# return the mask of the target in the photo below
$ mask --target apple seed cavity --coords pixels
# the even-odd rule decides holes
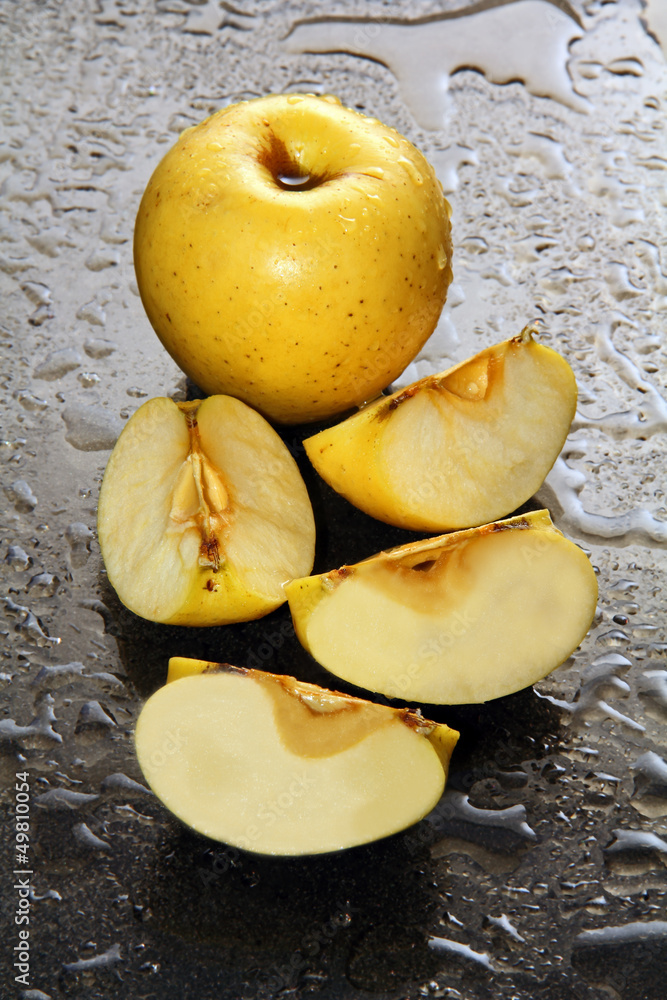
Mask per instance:
[[[203,567],[212,567],[217,573],[221,564],[220,545],[218,534],[227,524],[230,499],[219,470],[214,467],[202,450],[196,415],[200,404],[197,400],[193,403],[177,403],[178,407],[185,415],[190,438],[190,452],[182,464],[174,490],[172,506],[168,517],[176,530],[183,532],[192,527],[199,529],[201,537],[198,564]]]

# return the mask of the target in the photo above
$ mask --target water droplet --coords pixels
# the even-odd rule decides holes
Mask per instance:
[[[54,381],[61,378],[71,371],[77,368],[82,364],[83,360],[78,351],[74,348],[65,348],[49,354],[44,361],[39,364],[35,369],[33,374],[35,378],[47,381]]]
[[[35,797],[35,802],[36,806],[50,811],[71,810],[77,809],[91,804],[99,799],[99,795],[87,793],[79,792],[61,787],[50,789],[50,790]]]
[[[118,251],[107,248],[103,248],[96,251],[87,258],[85,265],[88,269],[94,272],[98,272],[110,267],[115,267],[119,265],[120,261],[120,256]]]
[[[631,766],[631,770],[635,772],[634,791],[631,802],[634,808],[643,815],[651,819],[667,815],[667,764],[655,751],[649,751],[639,756]]]
[[[615,840],[604,849],[606,861],[617,874],[643,874],[661,866],[661,859],[667,858],[667,842],[654,833],[642,830],[616,829],[612,831]]]
[[[70,560],[73,568],[81,568],[87,561],[90,554],[90,545],[94,537],[93,533],[83,522],[74,522],[69,525],[65,531],[65,535],[70,547]]]
[[[24,747],[39,745],[45,740],[62,743],[62,736],[52,727],[56,720],[53,710],[54,698],[48,693],[41,701],[35,718],[26,726],[19,725],[12,719],[0,719],[0,742],[5,739],[15,741]]]
[[[32,685],[37,688],[47,687],[51,690],[71,682],[73,678],[82,676],[84,671],[84,666],[81,662],[75,661],[70,663],[62,664],[46,665],[42,667],[32,682]]]
[[[551,179],[569,179],[572,172],[571,166],[565,157],[561,144],[548,136],[529,132],[521,142],[508,145],[507,150],[508,154],[530,161],[536,161],[541,167],[545,177]],[[530,162],[527,167],[531,166]]]
[[[80,960],[70,963],[63,963],[62,969],[67,973],[76,973],[93,971],[97,969],[113,969],[122,959],[120,948],[120,944],[116,943],[110,947],[107,951],[89,958]]]
[[[453,194],[460,186],[459,170],[463,165],[479,165],[478,154],[470,148],[459,144],[455,144],[443,150],[436,150],[430,157],[431,162],[441,183],[445,195]]]
[[[650,670],[644,672],[642,681],[639,688],[639,694],[642,699],[647,702],[646,714],[661,722],[667,722],[667,670]]]
[[[116,772],[103,779],[101,787],[103,791],[118,792],[124,794],[132,793],[153,795],[152,791],[143,785],[120,772]]]
[[[73,826],[72,831],[75,840],[84,847],[96,850],[100,850],[107,851],[111,849],[107,841],[103,840],[94,834],[90,829],[87,824],[82,822]]]
[[[23,408],[30,412],[41,412],[48,408],[48,403],[47,401],[36,396],[32,393],[27,391],[22,391],[17,394],[17,398]]]
[[[581,252],[593,250],[596,246],[596,242],[593,236],[589,234],[583,234],[576,239],[576,246]]]
[[[106,315],[101,304],[92,300],[80,307],[76,314],[77,319],[88,321],[91,325],[105,326],[106,322]]]
[[[117,350],[117,344],[112,341],[103,339],[89,338],[84,343],[83,347],[86,354],[93,359],[101,359],[107,357]]]
[[[599,644],[605,646],[624,646],[630,644],[630,638],[626,633],[619,629],[614,629],[599,635],[598,640]]]
[[[59,578],[53,574],[43,572],[32,577],[27,585],[27,589],[31,596],[48,598],[54,596],[58,589],[60,582]]]
[[[609,992],[619,995],[618,986],[624,998],[644,996],[656,1000],[661,997],[667,947],[667,921],[645,919],[581,931],[573,941],[572,954],[572,965],[578,973],[600,985],[604,992],[608,992],[602,984],[611,985]]]
[[[18,545],[10,545],[4,562],[16,571],[21,572],[27,570],[32,563],[31,557]]]
[[[123,427],[122,422],[113,414],[101,406],[74,403],[67,406],[61,415],[67,427],[66,440],[75,448],[82,451],[96,451],[112,449]]]
[[[16,626],[16,630],[23,638],[27,642],[31,645],[42,648],[59,645],[62,640],[58,637],[52,637],[32,611],[29,611],[25,619]]]
[[[31,281],[26,281],[21,286],[22,289],[32,303],[37,306],[50,306],[52,303],[52,292],[48,287],[42,283]]]
[[[526,940],[516,929],[506,915],[503,914],[499,917],[486,916],[485,920],[492,926],[502,930],[509,935],[512,940],[522,943]]]
[[[480,965],[490,971],[495,971],[488,954],[485,952],[477,952],[467,945],[453,940],[441,937],[431,937],[428,943],[429,947],[435,951],[468,961],[476,965]]]
[[[397,161],[410,177],[414,184],[418,186],[423,186],[423,176],[411,159],[400,156]]]
[[[87,702],[81,707],[75,730],[78,735],[85,731],[105,729],[116,727],[116,722],[97,700],[92,700]]]
[[[17,480],[4,488],[4,492],[16,510],[20,513],[30,513],[37,505],[38,501],[31,488],[25,480]]]
[[[478,236],[469,236],[463,239],[462,239],[459,245],[463,250],[470,254],[482,254],[489,251],[489,244],[485,238]]]

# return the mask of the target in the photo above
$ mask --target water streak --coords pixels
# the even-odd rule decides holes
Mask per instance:
[[[450,78],[458,70],[471,68],[481,72],[491,83],[500,84],[521,80],[532,95],[551,98],[577,111],[588,111],[588,102],[575,91],[567,69],[570,44],[584,36],[581,21],[574,9],[563,3],[558,6],[545,0],[515,0],[491,5],[484,3],[457,11],[439,13],[411,20],[398,18],[373,19],[361,18],[321,17],[297,21],[286,38],[285,45],[293,53],[322,53],[343,52],[376,60],[389,67],[396,77],[404,100],[418,123],[424,128],[434,130],[442,128],[449,108],[448,91]]]

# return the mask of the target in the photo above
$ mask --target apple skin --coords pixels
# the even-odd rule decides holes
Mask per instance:
[[[150,323],[180,368],[207,393],[235,395],[277,423],[298,423],[326,418],[374,398],[413,360],[436,326],[451,279],[451,211],[432,167],[412,144],[392,128],[342,106],[336,97],[291,94],[268,96],[230,106],[184,132],[156,168],[142,197],[135,225],[134,258],[138,286]],[[291,188],[278,177],[310,178]]]

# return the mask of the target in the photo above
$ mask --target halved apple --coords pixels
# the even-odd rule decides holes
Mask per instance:
[[[518,337],[489,348],[442,374],[425,377],[407,388],[369,405],[342,422],[305,440],[307,454],[319,474],[338,492],[363,511],[383,521],[412,530],[442,531],[479,525],[508,515],[531,497],[541,485],[562,448],[575,413],[577,394],[575,378],[570,366],[557,352],[533,341],[535,326],[527,326]]]
[[[283,582],[312,571],[316,529],[307,490],[289,450],[266,420],[245,404],[229,396],[213,396],[201,401],[177,403],[167,398],[151,399],[136,411],[122,432],[108,462],[101,488],[98,512],[99,543],[110,581],[122,602],[133,612],[152,621],[183,625],[216,625],[259,618],[284,602]]]
[[[401,546],[351,566],[288,583],[285,587],[298,638],[317,661],[341,679],[372,691],[417,702],[453,704],[482,702],[515,692],[536,682],[562,663],[581,641],[590,626],[596,608],[597,588],[596,575],[585,553],[553,526],[548,512],[543,510],[484,526]]]
[[[135,741],[138,759],[147,782],[164,805],[184,823],[210,838],[258,853],[274,855],[303,855],[336,851],[388,836],[416,823],[434,807],[443,792],[450,757],[459,734],[445,726],[424,720],[419,712],[378,705],[286,677],[228,665],[178,659],[170,661],[170,681],[147,701],[138,719]]]

